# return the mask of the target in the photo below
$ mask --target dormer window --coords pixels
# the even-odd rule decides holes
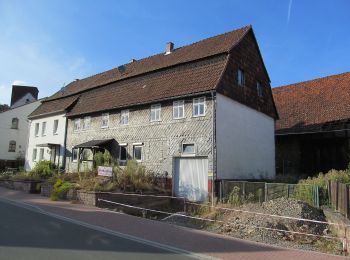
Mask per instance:
[[[17,118],[12,118],[11,129],[18,129],[18,125],[19,119]]]
[[[245,84],[245,78],[244,71],[240,69],[238,69],[237,74],[237,82],[239,86],[244,86]]]

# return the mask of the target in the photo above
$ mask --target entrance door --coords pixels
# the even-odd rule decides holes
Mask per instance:
[[[208,158],[177,158],[175,161],[175,170],[174,189],[175,195],[180,197],[184,197],[191,201],[206,201],[208,194]]]

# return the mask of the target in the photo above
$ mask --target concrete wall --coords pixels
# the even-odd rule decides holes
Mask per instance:
[[[246,179],[273,178],[275,175],[275,154],[274,131],[274,119],[264,114],[246,106],[218,93],[217,98],[216,137],[217,147],[217,179]]]
[[[64,151],[65,153],[64,144],[65,135],[66,119],[65,114],[58,114],[60,115],[55,115],[43,118],[36,119],[30,120],[30,126],[28,142],[28,148],[26,154],[25,165],[25,169],[28,171],[32,169],[36,162],[39,158],[40,152],[40,148],[44,148],[44,160],[50,160],[51,153],[51,149],[47,147],[37,147],[37,145],[48,143],[60,144],[60,156],[59,161],[61,167],[64,157]],[[59,120],[57,134],[53,133],[54,120]],[[42,137],[42,123],[46,121],[46,135]],[[39,135],[35,137],[35,124],[39,122]],[[35,147],[37,150],[37,160],[33,162],[33,150]]]
[[[20,156],[24,158],[27,146],[28,130],[29,125],[27,117],[33,111],[40,105],[40,100],[32,103],[28,104],[0,113],[0,160],[16,160]],[[16,152],[8,152],[10,139],[16,141]],[[18,129],[12,129],[12,118],[18,118]]]
[[[167,171],[170,177],[173,172],[173,160],[175,156],[181,156],[181,147],[182,143],[194,143],[197,156],[209,156],[209,171],[213,170],[212,155],[212,104],[210,97],[206,97],[206,116],[202,117],[192,117],[192,98],[188,96],[185,100],[185,119],[172,119],[173,106],[173,101],[161,102],[161,121],[157,122],[150,122],[150,109],[151,105],[135,107],[129,111],[129,125],[120,125],[120,110],[114,111],[110,111],[108,128],[101,128],[101,113],[91,114],[91,129],[76,131],[73,130],[74,118],[68,120],[67,149],[71,151],[72,147],[81,143],[93,140],[108,139],[113,138],[118,143],[128,143],[127,150],[130,158],[132,157],[133,147],[133,143],[143,142],[143,160],[142,164],[148,169],[161,174]],[[66,169],[71,172],[77,171],[77,162],[72,162],[71,153],[67,154]],[[112,153],[114,157],[118,158],[119,148],[115,143]]]

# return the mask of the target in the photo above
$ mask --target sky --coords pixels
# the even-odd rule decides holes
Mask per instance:
[[[350,72],[350,0],[214,0],[210,1],[200,0],[159,1],[153,0],[141,1],[131,0],[125,1],[109,0],[0,0],[0,104],[9,104],[12,84],[23,84],[39,87],[39,98],[50,96],[62,87],[75,79],[79,79],[128,63],[132,58],[139,59],[165,51],[165,43],[171,41],[178,47],[251,24],[257,39],[273,87],[284,85],[339,73]]]

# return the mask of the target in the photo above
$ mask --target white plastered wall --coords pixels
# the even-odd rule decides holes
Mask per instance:
[[[217,179],[250,179],[271,178],[275,178],[275,151],[274,128],[274,119],[262,113],[220,94],[217,94],[216,127],[217,157]]]

